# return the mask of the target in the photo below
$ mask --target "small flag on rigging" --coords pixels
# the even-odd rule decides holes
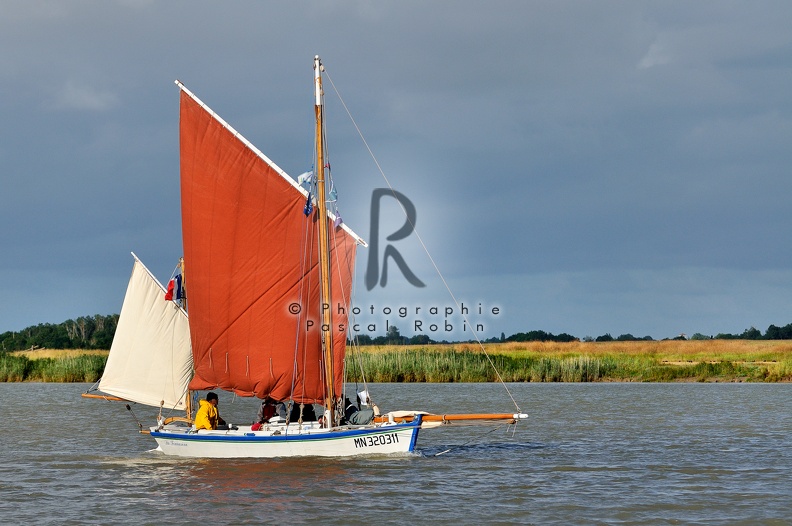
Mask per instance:
[[[165,295],[165,300],[171,301],[175,299],[178,300],[183,299],[182,278],[181,274],[177,274],[175,277],[170,280],[167,287],[167,291]]]

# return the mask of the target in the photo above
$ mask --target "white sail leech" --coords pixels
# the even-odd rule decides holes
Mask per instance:
[[[174,302],[164,299],[165,289],[138,258],[133,254],[135,261],[105,370],[99,385],[100,391],[134,402],[155,407],[163,406],[167,409],[184,409],[187,386],[192,373],[192,357],[187,313]]]

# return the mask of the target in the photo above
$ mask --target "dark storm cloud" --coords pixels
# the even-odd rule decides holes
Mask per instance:
[[[180,253],[178,190],[177,92],[172,82],[177,77],[291,175],[311,167],[311,58],[318,52],[390,180],[417,205],[419,230],[459,296],[504,305],[495,334],[540,329],[577,335],[628,332],[664,337],[681,332],[740,331],[750,325],[788,324],[792,249],[784,240],[790,224],[792,109],[792,42],[786,21],[792,10],[786,3],[500,2],[308,2],[296,6],[275,2],[19,2],[6,2],[0,22],[0,156],[3,190],[0,200],[0,331],[84,315],[119,311],[134,249],[163,281]],[[327,85],[331,153],[346,222],[367,238],[371,190],[385,185]],[[421,291],[395,287],[368,293],[360,285],[361,302],[385,301],[395,293],[405,303],[437,301],[444,290],[436,281]],[[408,262],[428,281],[433,270],[413,239],[399,245]],[[362,277],[367,257],[363,250],[357,263]]]

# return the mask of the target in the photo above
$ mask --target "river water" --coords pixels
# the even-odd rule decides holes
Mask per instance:
[[[321,524],[425,523],[458,524],[792,524],[792,384],[509,384],[508,388],[530,419],[514,429],[483,427],[453,427],[421,431],[416,455],[349,459],[203,460],[168,458],[150,450],[156,446],[152,438],[137,433],[136,418],[151,424],[153,411],[140,405],[127,412],[123,404],[79,398],[86,384],[0,384],[4,416],[0,434],[3,451],[0,470],[0,522],[27,524],[196,524],[316,523]],[[512,411],[513,406],[502,386],[491,384],[374,384],[370,389],[382,409],[425,409],[435,412]],[[231,422],[250,423],[258,408],[255,400],[221,396],[220,414]]]

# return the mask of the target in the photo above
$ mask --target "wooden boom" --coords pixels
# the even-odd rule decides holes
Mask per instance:
[[[102,395],[87,393],[82,393],[81,397],[86,398],[101,399],[109,401],[114,401],[127,402],[128,400],[120,398],[115,396],[107,395]]]
[[[422,422],[426,423],[430,422],[435,423],[450,423],[456,421],[492,421],[503,420],[509,423],[516,423],[516,420],[527,419],[528,415],[521,413],[516,414],[510,413],[497,413],[495,414],[445,414],[441,415],[433,414],[422,414]],[[411,422],[414,418],[414,414],[409,414],[401,415],[397,412],[392,415],[393,420],[401,422]],[[391,416],[387,415],[375,417],[374,422],[381,423],[390,421]]]

